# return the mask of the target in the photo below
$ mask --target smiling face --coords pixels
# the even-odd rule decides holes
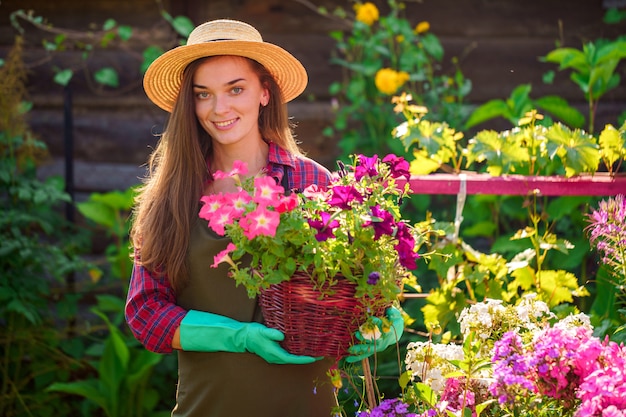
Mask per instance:
[[[212,136],[215,147],[239,144],[239,145],[262,140],[258,123],[260,107],[266,105],[269,100],[269,91],[262,86],[258,76],[254,71],[247,59],[236,56],[219,56],[205,60],[197,69],[193,77],[193,88],[195,104],[195,112],[200,124]]]

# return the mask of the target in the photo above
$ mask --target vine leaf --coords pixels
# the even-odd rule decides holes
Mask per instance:
[[[497,131],[486,130],[478,133],[475,137],[470,140],[469,148],[469,154],[473,156],[468,158],[468,164],[475,161],[480,163],[487,161],[487,171],[492,175],[501,175],[515,171],[515,167],[530,160],[528,150],[519,143],[520,138],[516,135],[500,135]]]
[[[585,133],[577,129],[573,131],[560,123],[556,123],[549,128],[546,134],[548,140],[546,145],[549,156],[553,160],[557,155],[561,159],[564,167],[566,177],[571,177],[582,172],[595,172],[598,166],[598,162],[600,155],[598,146],[595,142],[593,136]]]

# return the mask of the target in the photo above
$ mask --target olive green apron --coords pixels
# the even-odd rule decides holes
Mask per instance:
[[[335,404],[333,390],[326,372],[334,363],[328,358],[308,365],[281,365],[269,364],[256,354],[223,352],[209,353],[178,351],[179,379],[177,393],[177,404],[173,411],[172,416],[201,417],[242,417],[246,416],[265,417],[329,417]],[[234,279],[227,276],[228,264],[222,264],[217,268],[211,268],[214,255],[225,249],[230,239],[218,236],[209,229],[205,220],[198,218],[191,230],[189,254],[190,278],[188,284],[177,296],[178,304],[184,308],[210,312],[229,317],[242,322],[263,321],[260,309],[256,299],[250,299],[243,287],[236,287]]]

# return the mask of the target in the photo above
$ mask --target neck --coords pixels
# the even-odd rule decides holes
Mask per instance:
[[[210,161],[210,168],[212,172],[219,170],[225,172],[230,172],[233,168],[234,161],[240,161],[246,163],[248,167],[248,171],[249,175],[254,175],[266,167],[268,159],[269,146],[263,139],[253,144],[247,143],[243,146],[235,145],[230,145],[226,146],[218,145],[214,147],[213,154]]]

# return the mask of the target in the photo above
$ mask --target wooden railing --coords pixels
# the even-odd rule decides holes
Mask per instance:
[[[534,193],[545,196],[613,196],[619,194],[626,194],[626,176],[622,174],[611,177],[605,173],[598,173],[594,175],[584,175],[568,178],[560,176],[533,176],[511,175],[494,176],[470,172],[466,174],[451,174],[437,173],[428,175],[412,176],[409,182],[413,194],[462,194],[473,195],[477,194],[494,195],[528,195]]]

